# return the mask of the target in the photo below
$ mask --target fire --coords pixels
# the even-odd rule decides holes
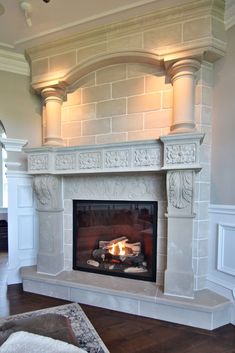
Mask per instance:
[[[119,242],[115,244],[112,244],[112,246],[109,250],[109,254],[110,253],[113,255],[124,256],[126,253],[125,248],[125,244],[121,242]]]

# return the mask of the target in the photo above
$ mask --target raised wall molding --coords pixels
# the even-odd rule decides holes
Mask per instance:
[[[218,270],[227,274],[235,276],[235,260],[234,256],[235,242],[235,224],[221,224],[221,222],[218,226],[218,245],[217,264],[217,268]]]

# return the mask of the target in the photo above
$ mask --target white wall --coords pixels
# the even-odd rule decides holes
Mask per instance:
[[[234,185],[235,175],[235,92],[234,88],[235,82],[235,25],[227,31],[227,41],[228,39],[227,51],[225,57],[214,64],[214,87],[213,102],[212,125],[212,141],[211,190],[211,204],[235,205],[235,189]]]
[[[208,287],[230,298],[234,304],[234,314],[233,321],[235,324],[235,260],[234,256],[235,244],[235,189],[234,185],[235,177],[235,92],[234,88],[235,80],[235,25],[227,31],[227,51],[225,57],[214,64],[214,79],[213,102],[212,125],[212,154],[211,177],[211,204],[209,208],[209,222],[210,226],[209,235],[209,264]]]
[[[5,127],[8,138],[24,139],[28,140],[28,146],[41,146],[41,108],[40,99],[35,95],[30,92],[30,79],[28,76],[2,71],[0,71],[0,117]]]

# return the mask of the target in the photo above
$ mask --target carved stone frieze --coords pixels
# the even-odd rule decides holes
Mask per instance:
[[[173,207],[178,209],[182,209],[186,207],[192,203],[193,197],[193,176],[192,172],[182,171],[174,171],[169,173],[169,187],[168,185],[169,191],[169,202]]]
[[[29,155],[28,161],[29,169],[30,170],[35,171],[40,170],[48,170],[49,164],[49,158],[48,154],[32,154],[34,155]]]
[[[104,156],[104,164],[105,168],[119,168],[128,167],[130,163],[130,151],[128,150],[116,150],[118,151],[113,150],[115,151],[105,151]]]
[[[60,177],[49,175],[38,175],[40,176],[35,176],[33,180],[33,186],[38,202],[39,208],[53,209],[57,209],[61,207],[62,198]]]
[[[166,148],[166,163],[169,164],[186,164],[195,163],[196,161],[196,144],[192,143],[194,144],[177,144],[167,145]]]
[[[94,169],[101,168],[101,152],[97,151],[99,152],[88,152],[80,153],[79,156],[79,168],[82,169]]]
[[[165,200],[165,183],[163,175],[138,175],[134,174],[132,175],[101,175],[103,176],[95,175],[83,177],[84,176],[78,176],[66,177],[66,181],[64,185],[64,195],[65,199],[94,199],[113,200],[111,199],[120,200],[133,200],[137,199],[142,200]]]
[[[71,154],[66,153],[62,154],[57,154],[55,157],[55,169],[58,170],[72,170],[76,168],[76,156],[75,154]]]
[[[134,152],[134,165],[135,167],[154,166],[160,166],[161,164],[161,153],[160,148],[147,148],[143,149],[136,149]]]

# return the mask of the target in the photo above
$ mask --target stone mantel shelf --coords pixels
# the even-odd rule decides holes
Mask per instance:
[[[28,172],[33,175],[38,174],[55,174],[60,175],[77,174],[133,172],[147,171],[158,172],[166,170],[189,169],[200,170],[199,151],[199,147],[204,135],[197,133],[169,135],[156,140],[151,140],[130,142],[102,145],[67,147],[51,147],[47,146],[38,148],[25,148],[24,150],[28,155]]]

